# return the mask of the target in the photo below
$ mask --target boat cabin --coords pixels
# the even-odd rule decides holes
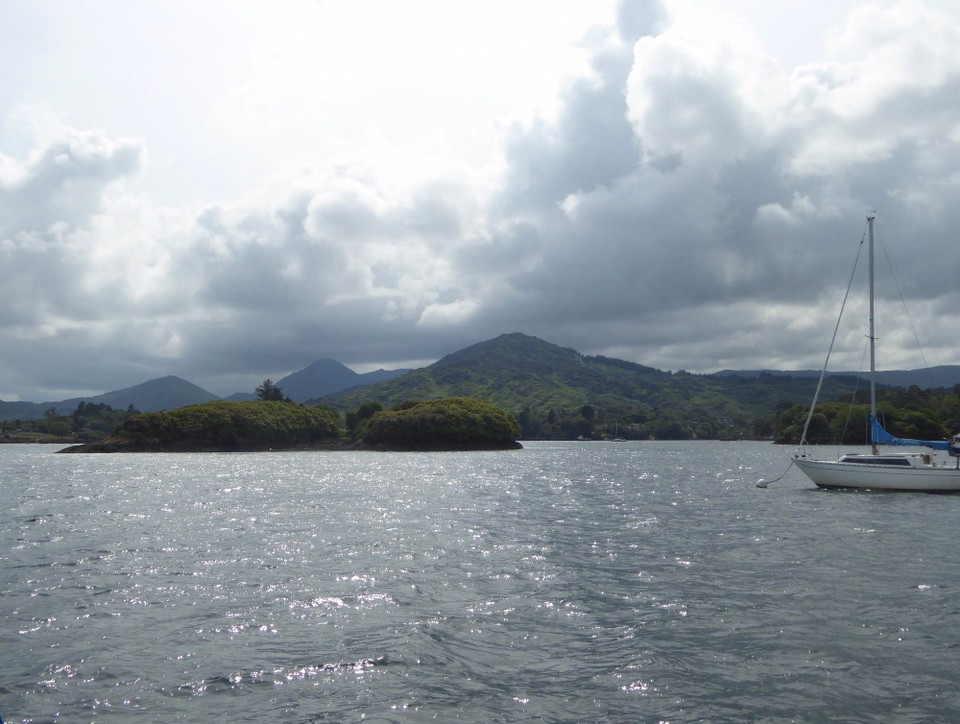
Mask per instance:
[[[845,454],[839,459],[838,463],[850,463],[879,466],[900,466],[913,467],[928,466],[933,464],[932,455],[928,453],[893,453],[880,455],[864,454]]]
[[[948,454],[954,457],[960,458],[960,434],[957,434],[952,437],[948,446]]]

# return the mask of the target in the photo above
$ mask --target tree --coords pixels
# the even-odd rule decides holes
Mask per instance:
[[[348,412],[346,415],[346,425],[348,433],[352,439],[358,439],[362,437],[364,428],[367,421],[376,413],[384,409],[381,403],[377,402],[369,402],[364,404],[355,412]]]
[[[291,401],[283,393],[281,388],[274,384],[269,378],[256,388],[256,393],[259,400],[270,401]]]

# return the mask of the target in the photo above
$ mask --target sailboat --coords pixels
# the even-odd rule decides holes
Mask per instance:
[[[954,435],[951,440],[917,440],[896,437],[885,430],[878,420],[876,396],[876,341],[874,317],[874,216],[867,218],[868,226],[870,385],[870,423],[871,453],[847,453],[834,460],[818,460],[807,456],[805,449],[807,444],[806,435],[816,402],[815,396],[801,438],[801,452],[795,456],[794,463],[813,483],[822,488],[855,488],[900,491],[933,492],[960,492],[960,435]],[[944,451],[957,459],[956,465],[936,462],[930,452],[880,452],[879,446],[917,446]]]

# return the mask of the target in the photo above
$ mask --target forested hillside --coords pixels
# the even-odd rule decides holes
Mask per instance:
[[[811,399],[817,380],[786,378],[762,375],[754,379],[665,372],[626,361],[587,355],[515,332],[457,351],[432,365],[393,380],[324,397],[320,402],[344,411],[355,410],[365,403],[378,402],[388,407],[408,400],[468,396],[488,400],[517,415],[525,439],[623,436],[632,439],[742,438],[773,437],[772,418],[778,409]],[[830,378],[823,394],[828,398],[851,393],[858,381],[844,378]]]

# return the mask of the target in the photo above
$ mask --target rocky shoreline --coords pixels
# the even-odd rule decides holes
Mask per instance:
[[[311,443],[297,444],[288,446],[248,444],[232,446],[197,445],[186,443],[178,443],[174,445],[153,444],[130,441],[106,441],[71,445],[56,452],[61,453],[195,453],[319,451],[421,452],[494,451],[523,449],[519,442],[503,443],[474,443],[452,444],[446,443],[406,445],[380,443],[372,445],[357,441],[343,440],[326,440]]]

